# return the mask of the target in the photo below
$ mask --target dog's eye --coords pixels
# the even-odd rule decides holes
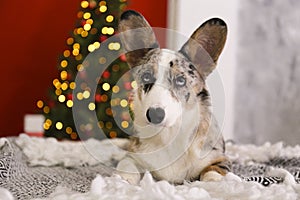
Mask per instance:
[[[149,83],[153,83],[153,81],[154,79],[152,74],[148,72],[144,73],[141,77],[141,78],[143,82],[143,83],[148,84]]]
[[[186,84],[186,79],[182,76],[180,76],[176,78],[175,81],[175,85],[181,87],[185,86]]]

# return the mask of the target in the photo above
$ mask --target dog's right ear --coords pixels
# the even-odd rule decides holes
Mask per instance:
[[[126,58],[128,63],[131,68],[139,65],[143,64],[143,59],[146,54],[151,50],[155,48],[159,48],[159,45],[156,39],[154,32],[149,24],[141,14],[133,10],[129,10],[124,12],[121,16],[119,25],[119,29],[121,42],[125,51]]]

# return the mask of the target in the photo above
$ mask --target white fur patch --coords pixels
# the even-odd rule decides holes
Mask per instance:
[[[223,176],[217,172],[215,171],[210,171],[206,173],[205,173],[201,179],[203,181],[208,181],[206,182],[211,181],[220,181],[224,179],[224,176]]]

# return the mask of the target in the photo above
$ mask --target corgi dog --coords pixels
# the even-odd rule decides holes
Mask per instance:
[[[127,148],[128,154],[117,164],[117,173],[124,179],[133,184],[138,184],[144,173],[149,170],[155,180],[165,180],[175,184],[180,184],[186,181],[200,180],[207,181],[217,181],[222,179],[231,168],[231,164],[225,154],[225,147],[223,138],[211,110],[211,101],[208,89],[205,83],[207,76],[215,69],[218,58],[225,44],[227,33],[227,26],[223,20],[216,18],[211,19],[202,24],[191,36],[178,52],[165,49],[160,49],[153,30],[143,16],[138,12],[130,10],[124,12],[121,16],[119,24],[120,39],[129,65],[137,85],[133,91],[132,100],[132,107],[134,134]]]

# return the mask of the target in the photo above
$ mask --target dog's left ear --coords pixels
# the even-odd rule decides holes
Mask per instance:
[[[204,23],[195,31],[187,42],[183,46],[179,51],[187,57],[192,63],[196,65],[199,72],[205,77],[206,77],[215,69],[217,61],[224,47],[227,35],[227,27],[226,23],[222,20],[218,18],[214,18],[209,20]]]
[[[126,52],[125,54],[127,59],[127,62],[131,68],[135,67],[135,66],[143,64],[143,59],[146,54],[151,50],[155,48],[159,48],[159,45],[154,34],[153,30],[149,24],[141,14],[133,10],[129,10],[124,12],[121,16],[119,25],[119,29],[121,42]]]

